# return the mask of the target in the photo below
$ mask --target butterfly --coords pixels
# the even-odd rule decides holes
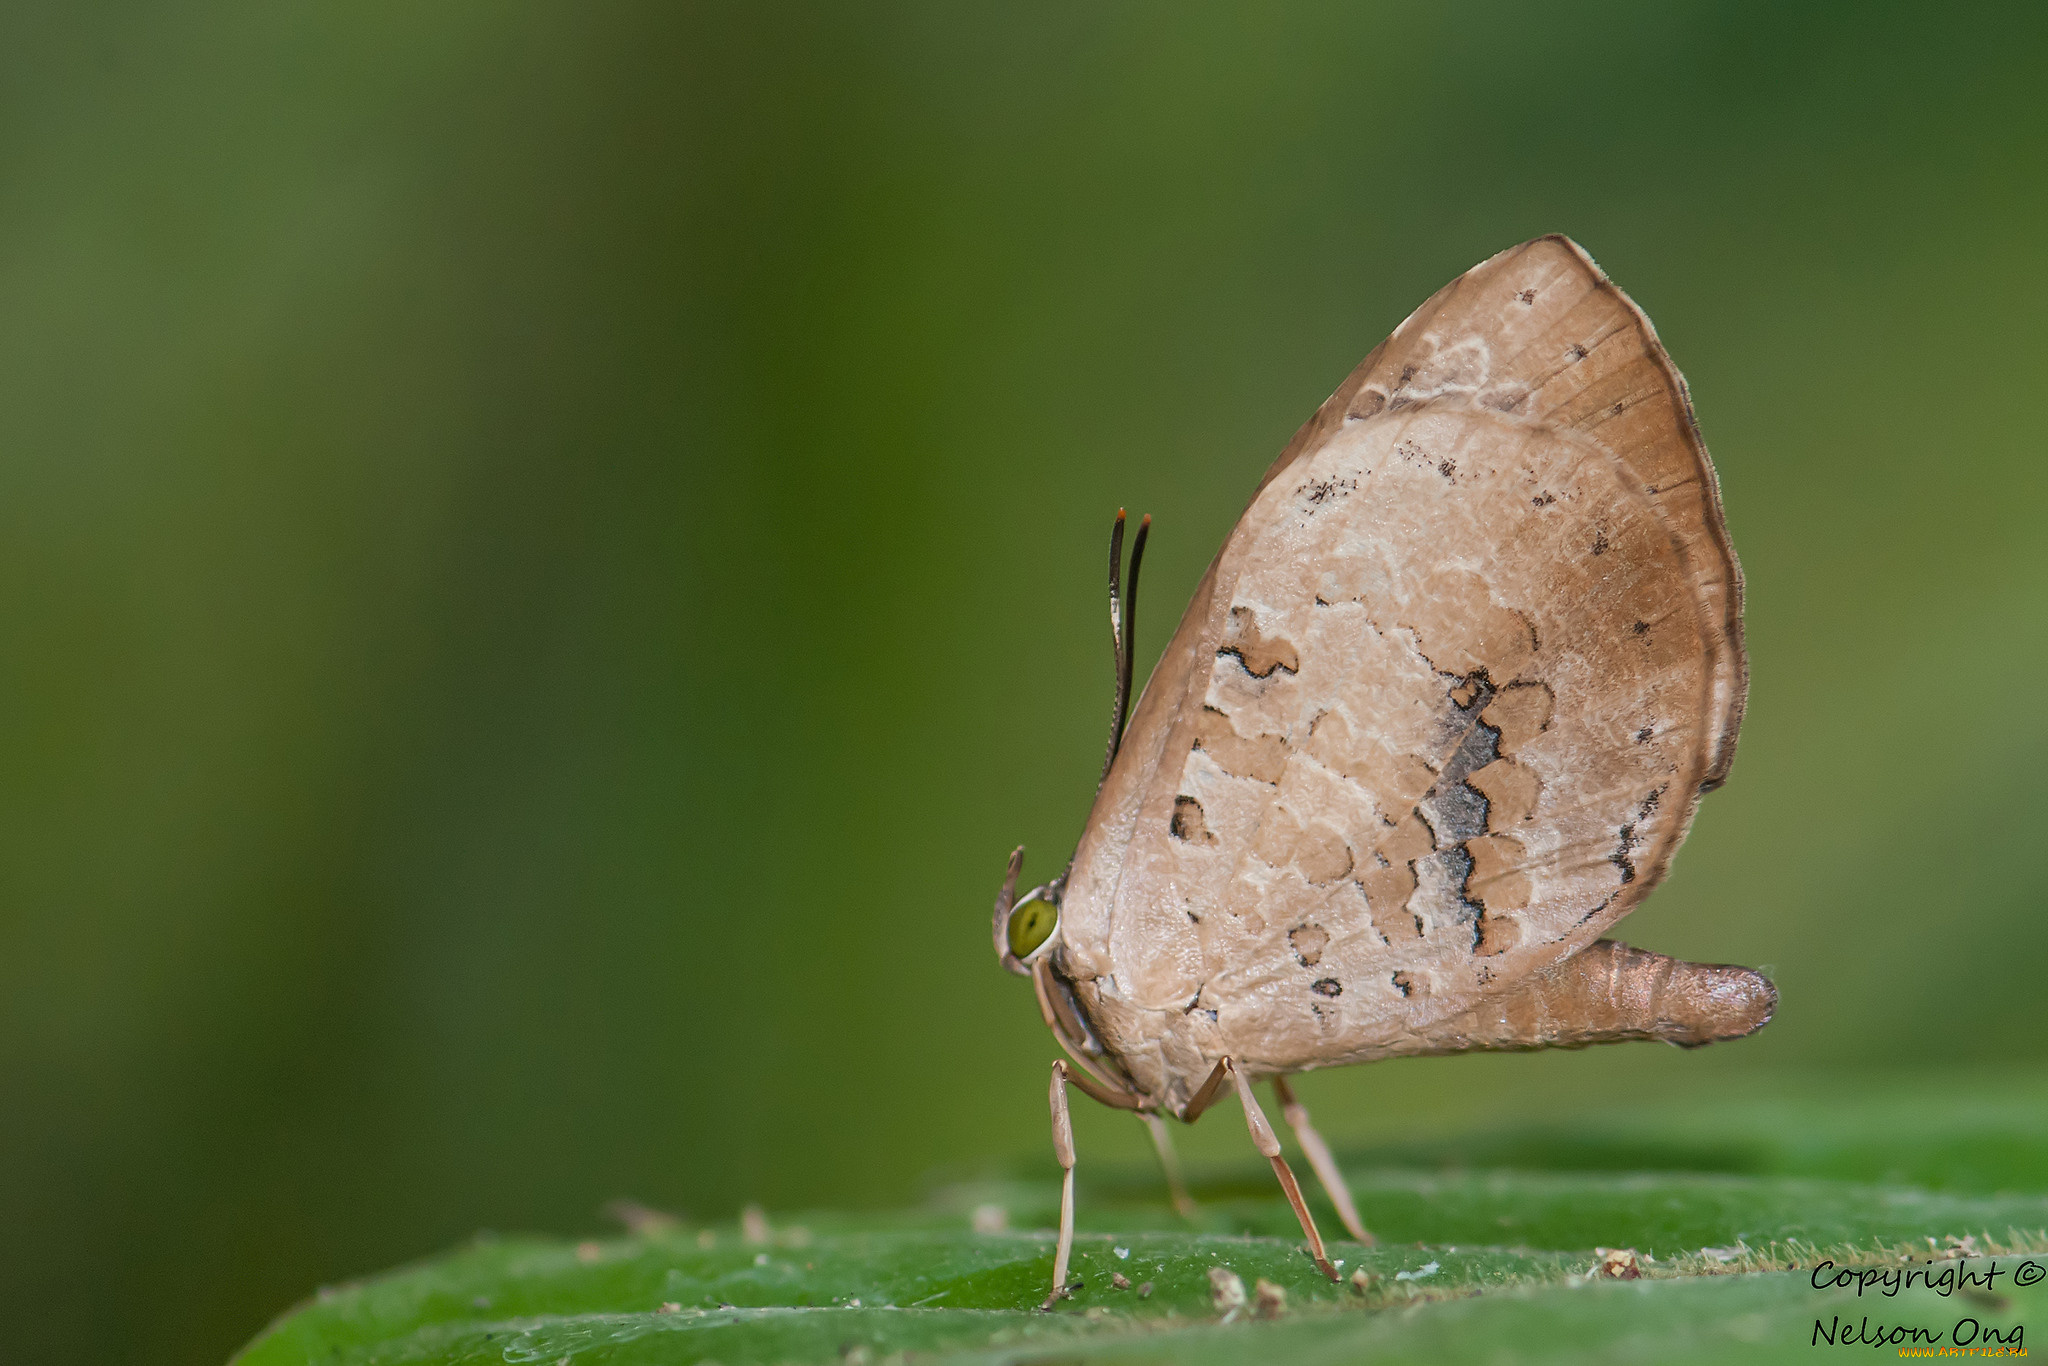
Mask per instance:
[[[1681,962],[1602,937],[1663,878],[1703,795],[1728,776],[1746,696],[1740,573],[1686,387],[1642,312],[1572,240],[1553,234],[1497,254],[1440,290],[1395,330],[1309,419],[1266,473],[1130,710],[1137,580],[1151,519],[1139,523],[1123,580],[1124,513],[1111,534],[1109,581],[1115,692],[1110,741],[1097,796],[1072,861],[1056,880],[1017,894],[1023,849],[1013,852],[991,925],[1002,966],[1031,979],[1041,1014],[1067,1057],[1053,1064],[1050,1101],[1064,1193],[1049,1307],[1067,1292],[1075,1162],[1066,1090],[1136,1113],[1150,1126],[1177,1206],[1189,1210],[1164,1119],[1192,1122],[1229,1090],[1295,1211],[1317,1267],[1337,1273],[1251,1083],[1268,1078],[1301,1148],[1353,1239],[1371,1241],[1341,1174],[1286,1078],[1314,1068],[1412,1056],[1657,1039],[1689,1047],[1751,1034],[1772,1018],[1776,987],[1753,969]]]

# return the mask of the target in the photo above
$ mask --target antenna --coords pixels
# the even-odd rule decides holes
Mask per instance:
[[[1122,577],[1122,551],[1127,511],[1119,508],[1112,530],[1109,561],[1110,618],[1115,682],[1111,731],[1102,776],[1105,781],[1121,746],[1130,703],[1134,669],[1134,639],[1136,596],[1141,564],[1151,521],[1149,513],[1142,518],[1133,543],[1128,580]]]

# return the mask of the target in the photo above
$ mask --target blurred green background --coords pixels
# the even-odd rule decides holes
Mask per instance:
[[[1892,5],[1131,6],[185,3],[0,8],[0,1308],[10,1361],[214,1363],[314,1285],[418,1256],[484,1227],[578,1232],[616,1195],[692,1212],[911,1199],[931,1170],[1044,1169],[1047,1035],[986,941],[987,903],[1018,839],[1042,875],[1066,856],[1090,799],[1108,699],[1101,541],[1119,503],[1155,514],[1144,646],[1149,657],[1276,449],[1358,359],[1438,285],[1489,254],[1545,230],[1571,232],[1645,305],[1692,384],[1750,584],[1751,710],[1732,784],[1709,800],[1672,881],[1624,933],[1663,952],[1773,967],[1784,1009],[1759,1039],[1693,1056],[1661,1048],[1400,1064],[1310,1077],[1303,1092],[1341,1141],[1650,1097],[1851,1084],[1871,1069],[2041,1060],[2048,755],[2048,537],[2042,532],[2048,11]],[[1091,1108],[1079,1118],[1084,1162],[1137,1155],[1138,1126]],[[1230,1123],[1190,1134],[1195,1154],[1242,1151]]]

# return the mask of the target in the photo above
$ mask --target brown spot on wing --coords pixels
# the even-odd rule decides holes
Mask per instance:
[[[1414,915],[1406,908],[1418,885],[1412,861],[1400,861],[1385,867],[1370,867],[1360,872],[1356,879],[1364,893],[1368,916],[1381,938],[1391,943],[1420,939],[1421,929]]]
[[[1278,669],[1297,674],[1300,667],[1298,650],[1284,638],[1266,636],[1261,630],[1254,613],[1248,607],[1236,606],[1231,609],[1218,655],[1234,655],[1249,674],[1256,678],[1268,678]]]
[[[1511,755],[1548,728],[1554,709],[1554,696],[1548,684],[1536,681],[1512,683],[1502,689],[1482,712],[1482,720],[1500,731],[1500,751],[1503,756]]]
[[[1246,737],[1239,734],[1228,717],[1213,707],[1205,707],[1197,719],[1195,747],[1207,751],[1224,771],[1235,776],[1250,777],[1266,783],[1278,783],[1286,766],[1288,751],[1283,738],[1273,735]]]
[[[1513,918],[1500,915],[1489,909],[1479,917],[1474,954],[1479,957],[1494,957],[1513,949],[1522,942],[1521,925]],[[1480,980],[1491,980],[1489,975]]]
[[[1524,909],[1529,903],[1532,888],[1529,877],[1521,871],[1526,861],[1526,850],[1521,842],[1509,836],[1487,835],[1467,840],[1465,846],[1474,863],[1467,885],[1468,892],[1492,913]]]
[[[1469,570],[1445,569],[1432,577],[1427,595],[1411,606],[1405,623],[1415,631],[1421,653],[1441,672],[1465,676],[1487,671],[1497,678],[1514,679],[1535,654],[1537,641],[1530,621],[1520,612],[1496,603],[1485,578]]]
[[[1471,773],[1467,780],[1486,797],[1488,804],[1488,830],[1496,833],[1507,831],[1533,818],[1541,790],[1541,780],[1533,770],[1504,757]]]
[[[1352,854],[1341,835],[1325,822],[1313,818],[1302,824],[1284,807],[1276,805],[1270,809],[1258,832],[1254,850],[1258,857],[1275,868],[1293,867],[1312,885],[1332,884],[1349,876],[1353,866]]]
[[[1395,864],[1410,862],[1434,851],[1437,843],[1427,825],[1418,814],[1412,811],[1398,822],[1394,831],[1378,847],[1378,852]]]
[[[1316,719],[1305,746],[1306,753],[1321,765],[1364,787],[1387,812],[1407,812],[1435,780],[1435,774],[1419,756],[1394,750],[1377,736],[1358,734],[1343,713],[1329,711]]]

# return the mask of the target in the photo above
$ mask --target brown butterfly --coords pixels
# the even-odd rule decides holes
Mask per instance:
[[[1601,938],[1662,879],[1699,800],[1728,774],[1746,694],[1739,571],[1685,385],[1643,314],[1570,239],[1549,235],[1488,259],[1434,295],[1361,364],[1280,454],[1198,587],[1126,727],[1135,590],[1150,518],[1139,526],[1121,593],[1123,513],[1111,538],[1110,594],[1117,686],[1105,776],[1073,860],[1057,880],[1016,896],[1021,847],[994,906],[993,937],[1004,967],[1032,979],[1043,1018],[1071,1060],[1052,1064],[1054,1148],[1066,1175],[1050,1305],[1067,1291],[1074,1159],[1066,1085],[1149,1123],[1178,1206],[1188,1210],[1162,1117],[1192,1122],[1229,1086],[1295,1210],[1319,1268],[1337,1274],[1250,1084],[1265,1076],[1351,1236],[1370,1242],[1340,1172],[1284,1078],[1307,1069],[1397,1057],[1657,1039],[1689,1047],[1749,1034],[1770,1020],[1777,992],[1757,971],[1681,962]]]

